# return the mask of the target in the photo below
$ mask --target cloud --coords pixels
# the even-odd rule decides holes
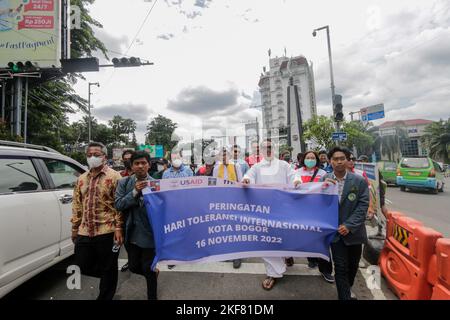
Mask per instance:
[[[166,5],[169,7],[177,7],[178,13],[184,16],[188,19],[194,19],[202,15],[202,12],[206,9],[208,9],[210,4],[213,0],[177,0],[173,1],[165,0]]]
[[[107,121],[112,119],[115,115],[119,115],[125,118],[129,118],[134,120],[137,122],[147,121],[148,117],[153,114],[153,111],[148,108],[147,105],[141,104],[135,104],[130,103],[126,104],[117,104],[98,107],[93,109],[93,115],[102,121]]]
[[[129,41],[128,37],[125,35],[119,36],[121,37],[116,37],[108,32],[101,28],[95,28],[95,35],[99,40],[103,42],[108,51],[109,58],[119,56],[125,51]]]
[[[343,95],[343,102],[346,113],[358,110],[363,107],[384,102],[388,118],[392,120],[422,117],[432,119],[449,118],[449,104],[442,101],[449,101],[450,73],[450,6],[444,6],[445,1],[437,1],[434,6],[424,10],[406,9],[398,13],[387,16],[379,22],[380,27],[350,45],[333,50],[333,59],[336,93]],[[319,64],[315,73],[318,108],[319,113],[331,114],[331,104],[330,79],[327,60]]]
[[[170,110],[177,112],[190,114],[201,115],[216,113],[228,112],[230,108],[235,106],[240,95],[239,91],[235,89],[230,89],[223,91],[215,91],[204,86],[198,86],[200,87],[187,88],[183,89],[177,96],[175,100],[169,100],[167,107]]]
[[[171,33],[167,33],[169,34],[162,34],[157,36],[158,39],[169,40],[175,37],[175,35]]]

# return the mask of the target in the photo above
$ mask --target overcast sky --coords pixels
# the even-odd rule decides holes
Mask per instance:
[[[85,73],[86,81],[79,81],[75,88],[82,97],[87,97],[87,82],[100,82],[101,88],[93,87],[93,113],[102,123],[117,114],[134,119],[138,124],[137,140],[143,143],[146,124],[159,113],[178,123],[180,129],[177,133],[182,136],[193,134],[201,136],[200,128],[208,129],[212,135],[222,135],[220,128],[237,128],[240,135],[245,122],[260,117],[260,111],[248,107],[257,103],[258,80],[263,67],[268,65],[268,48],[272,50],[272,56],[282,56],[286,46],[287,56],[303,55],[314,64],[316,94],[319,114],[330,115],[332,110],[326,34],[323,30],[314,38],[311,30],[326,25],[330,25],[336,92],[342,94],[345,113],[378,103],[384,103],[387,113],[387,120],[422,118],[434,120],[450,117],[450,0],[320,0],[310,1],[286,0],[158,0],[155,5],[155,0],[97,0],[90,8],[91,15],[103,24],[104,28],[96,30],[96,34],[110,51],[110,58],[128,55],[154,62],[153,66],[122,69],[106,68],[97,73]],[[140,33],[132,42],[153,4],[153,9]],[[76,114],[70,120],[77,120],[82,114]]]

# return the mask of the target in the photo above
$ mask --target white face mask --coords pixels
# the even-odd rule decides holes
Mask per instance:
[[[182,160],[180,159],[175,159],[177,160],[173,160],[172,164],[174,168],[180,168],[182,164]]]
[[[157,165],[157,169],[159,173],[161,171],[164,170],[164,166],[162,165]]]
[[[96,168],[100,167],[103,163],[103,158],[101,157],[96,157],[92,156],[92,157],[87,158],[87,162],[90,169]]]

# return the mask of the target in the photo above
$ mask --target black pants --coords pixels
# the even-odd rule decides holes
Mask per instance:
[[[336,243],[332,243],[331,246],[333,258],[335,269],[335,277],[339,300],[351,300],[351,287],[353,286],[356,275],[358,271],[360,261],[362,252],[362,244],[356,245],[347,246],[341,239]]]
[[[118,279],[118,259],[119,253],[112,252],[112,248],[114,244],[114,234],[112,233],[90,238],[86,236],[78,236],[75,246],[75,257],[77,265],[79,266],[82,274],[100,278],[99,293],[97,300],[112,300],[116,291]]]
[[[145,277],[147,284],[147,294],[148,300],[157,300],[157,273],[151,270],[151,266],[155,256],[155,250],[151,248],[142,248],[134,244],[127,244],[126,247],[128,255],[128,262],[130,271],[137,274],[142,275]]]
[[[308,258],[307,257],[308,261],[315,262],[318,264],[319,271],[322,273],[332,274],[333,270],[333,266],[331,260],[329,261],[319,258]]]

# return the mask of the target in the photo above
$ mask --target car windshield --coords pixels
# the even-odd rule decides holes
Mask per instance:
[[[397,168],[397,164],[394,162],[385,162],[384,166],[384,170],[389,171],[395,171]]]
[[[402,160],[401,167],[404,168],[411,168],[422,169],[427,168],[430,166],[427,158],[406,158]]]

